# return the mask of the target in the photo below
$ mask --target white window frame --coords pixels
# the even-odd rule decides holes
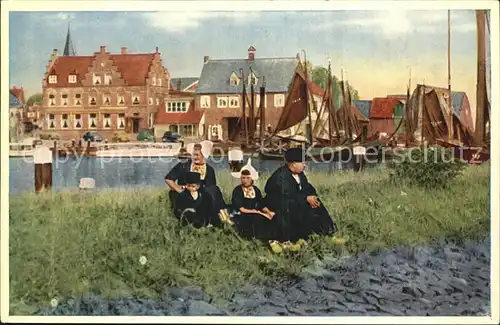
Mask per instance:
[[[74,99],[74,105],[76,106],[80,106],[82,103],[82,94],[78,93],[79,94],[75,94]],[[80,98],[77,98],[76,95],[80,95]],[[80,103],[78,104],[77,102],[79,99]]]
[[[50,75],[48,79],[49,84],[56,84],[57,82],[57,75]]]
[[[97,115],[96,113],[90,113],[88,117],[88,128],[91,129],[97,129],[98,124]],[[95,127],[92,127],[92,122],[94,122]],[[92,117],[92,115],[95,115],[95,117]]]
[[[149,97],[148,101],[148,105],[153,105],[154,102],[152,97]]]
[[[149,113],[148,116],[148,127],[151,128],[153,127],[154,123],[154,113]]]
[[[186,136],[191,137],[195,135],[196,133],[196,125],[192,124],[182,124],[178,125],[178,133],[182,134],[180,135],[182,136]],[[188,134],[185,132],[183,132],[183,128],[186,128],[190,128],[191,131],[190,134]]]
[[[97,73],[93,73],[93,85],[100,85],[102,84],[102,80],[100,74]]]
[[[255,107],[258,108],[260,107],[260,94],[256,94],[255,99]],[[269,96],[265,95],[264,98],[264,108],[267,108],[267,97]]]
[[[68,83],[69,83],[73,84],[77,82],[77,76],[75,75],[69,75],[68,78]]]
[[[221,97],[217,97],[217,108],[225,108],[229,107],[229,97],[227,96],[219,96]],[[225,105],[224,103],[223,101],[225,101]]]
[[[56,129],[56,119],[55,114],[47,114],[47,128],[52,130],[55,129]],[[51,121],[53,121],[53,125],[51,128]],[[51,118],[52,117],[54,118]]]
[[[160,99],[158,98],[156,98],[156,105],[160,105]]]
[[[102,120],[103,129],[111,129],[112,127],[112,119],[111,114],[107,113],[103,114],[103,122]],[[107,121],[109,126],[106,126],[106,123]],[[106,117],[107,114],[110,117]]]
[[[118,114],[117,129],[125,129],[125,115],[124,113],[120,113]],[[119,125],[123,122],[123,127]]]
[[[274,94],[274,107],[284,107],[285,105],[285,98],[284,94]]]
[[[69,129],[70,122],[69,115],[70,114],[64,113],[62,114],[61,115],[61,121],[60,123],[61,129]],[[64,123],[66,120],[67,127],[64,127]],[[67,117],[65,120],[64,115],[68,116]]]
[[[152,79],[152,85],[155,86],[156,86],[156,77],[153,76]]]
[[[157,79],[157,84],[158,86],[162,86],[162,79],[160,78]]]
[[[132,104],[135,105],[139,105],[141,104],[140,97],[139,95],[132,95]],[[135,99],[137,99],[137,103],[135,103]]]
[[[55,97],[56,98],[55,94],[51,93],[48,96],[49,106],[56,106],[56,101]],[[50,97],[53,96],[53,98]]]
[[[239,96],[230,96],[228,100],[228,106],[231,108],[236,108],[240,107]]]
[[[187,112],[188,108],[188,103],[184,101],[168,101],[166,107],[166,112],[171,113],[183,113]]]
[[[74,122],[74,129],[82,129],[83,127],[83,121],[82,114],[76,113],[75,112],[73,120]],[[77,123],[80,122],[80,126],[78,128]],[[80,118],[77,118],[77,115],[80,115]]]
[[[240,82],[240,78],[237,76],[235,72],[233,72],[230,78],[230,83],[232,86],[236,86],[239,85]]]
[[[98,102],[97,101],[97,96],[90,95],[89,98],[89,105],[93,106],[97,106]],[[93,99],[95,100],[95,104],[90,103],[92,102],[92,98]]]
[[[211,97],[205,95],[200,97],[200,107],[203,108],[210,108],[211,101]]]
[[[111,85],[112,83],[112,77],[111,73],[105,73],[104,77],[105,79],[104,81],[105,85]]]
[[[125,96],[123,95],[118,95],[117,100],[117,104],[122,106],[125,105],[126,101],[125,103]],[[120,102],[123,100],[123,103]]]
[[[61,105],[64,106],[68,106],[69,102],[68,99],[68,95],[67,93],[63,93],[62,95],[61,93]],[[64,95],[66,95],[66,98],[63,98]]]
[[[103,98],[102,104],[105,105],[110,105],[112,104],[112,100],[111,95],[103,95],[103,96],[102,100]],[[109,99],[109,102],[107,103],[106,104],[106,99]]]
[[[254,73],[250,74],[249,73],[248,80],[248,85],[249,87],[251,85],[252,75],[254,79],[254,89],[258,84],[258,82],[259,80]]]

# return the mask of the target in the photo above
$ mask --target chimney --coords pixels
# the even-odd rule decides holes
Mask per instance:
[[[100,53],[105,53],[106,51],[106,46],[102,45],[100,47]]]
[[[209,56],[204,56],[204,63],[207,63],[209,60]]]
[[[156,52],[154,53],[159,54],[159,50],[157,46],[156,48]]]
[[[122,54],[127,54],[128,53],[127,48],[128,47],[121,47],[121,54],[124,55]]]
[[[256,49],[252,46],[250,46],[248,50],[248,61],[253,61],[255,57],[255,53]]]
[[[57,49],[53,49],[51,56],[51,60],[54,61],[58,56],[58,51]]]

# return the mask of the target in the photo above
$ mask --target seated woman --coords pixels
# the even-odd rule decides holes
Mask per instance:
[[[243,238],[250,239],[258,239],[263,241],[267,241],[273,239],[273,226],[272,219],[275,214],[266,207],[260,190],[257,186],[253,185],[254,180],[258,179],[258,174],[253,167],[247,165],[243,167],[239,173],[231,173],[235,177],[240,175],[241,185],[234,188],[232,195],[232,207],[235,211],[233,219],[236,225],[236,230]]]
[[[208,226],[213,218],[211,215],[213,212],[211,197],[200,191],[200,187],[201,183],[200,174],[196,172],[187,172],[185,178],[186,182],[185,189],[176,196],[174,215],[179,219],[182,225],[190,224],[197,228]]]
[[[191,154],[191,158],[180,162],[171,169],[165,177],[165,181],[171,190],[169,194],[170,201],[175,212],[176,196],[183,191],[186,184],[186,176],[188,172],[196,172],[200,174],[200,190],[208,195],[212,198],[213,213],[211,215],[220,216],[211,221],[212,225],[221,225],[221,220],[229,220],[228,215],[222,194],[216,183],[215,171],[211,166],[207,164],[205,159],[209,157],[212,149],[213,143],[209,141],[204,141],[199,144],[194,145]]]
[[[337,229],[335,222],[324,205],[319,198],[315,188],[308,180],[304,173],[305,165],[305,154],[301,148],[292,148],[285,151],[285,160],[286,164],[278,168],[267,181],[265,186],[266,198],[269,208],[277,214],[274,218],[277,225],[277,239],[281,242],[295,242],[299,240],[306,240],[310,235],[315,234],[327,236],[333,235]]]

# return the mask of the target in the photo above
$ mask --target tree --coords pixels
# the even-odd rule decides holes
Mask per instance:
[[[43,101],[43,94],[39,93],[36,93],[29,97],[26,104],[29,106],[31,106],[36,103],[42,103]]]
[[[308,77],[315,83],[323,89],[327,88],[326,87],[328,75],[328,69],[322,66],[315,66],[314,68],[312,62],[308,60],[306,63],[306,68],[308,73]],[[338,108],[342,105],[343,101],[341,89],[341,81],[333,74],[334,88],[334,101],[337,108]],[[352,100],[359,100],[359,94],[357,90],[349,83],[348,88],[350,92]]]

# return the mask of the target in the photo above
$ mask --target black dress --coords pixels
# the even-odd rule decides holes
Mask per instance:
[[[216,220],[212,220],[212,225],[222,225],[218,216],[219,211],[226,208],[226,204],[224,201],[222,193],[216,183],[216,178],[214,169],[210,165],[206,164],[204,179],[202,176],[200,191],[209,195],[212,199],[213,214],[217,216]],[[177,184],[182,186],[186,185],[186,173],[191,172],[192,160],[188,159],[177,163],[164,178],[167,180],[177,181]],[[174,210],[176,209],[175,204],[178,193],[172,190],[169,193],[170,201]]]
[[[285,164],[276,170],[267,181],[265,187],[267,208],[276,213],[273,219],[275,222],[276,240],[283,241],[290,241],[294,242],[301,238],[306,240],[311,234],[328,235],[333,234],[336,230],[336,226],[322,202],[319,208],[312,208],[306,200],[307,196],[313,195],[317,195],[315,188],[309,183],[304,173],[299,174],[300,183],[299,185],[291,172]]]
[[[212,201],[210,197],[198,190],[198,196],[195,200],[190,192],[185,190],[176,196],[174,215],[179,219],[182,225],[190,224],[197,228],[204,227],[211,223],[213,216],[211,215],[213,210],[212,205]]]
[[[244,213],[240,212],[235,214],[233,220],[235,223],[235,227],[240,236],[250,240],[255,238],[264,241],[273,239],[274,232],[272,220],[270,220],[260,214],[252,213]],[[235,187],[232,193],[232,207],[237,213],[241,208],[261,210],[266,206],[259,187],[253,186],[255,197],[251,198],[245,195],[242,186]]]

